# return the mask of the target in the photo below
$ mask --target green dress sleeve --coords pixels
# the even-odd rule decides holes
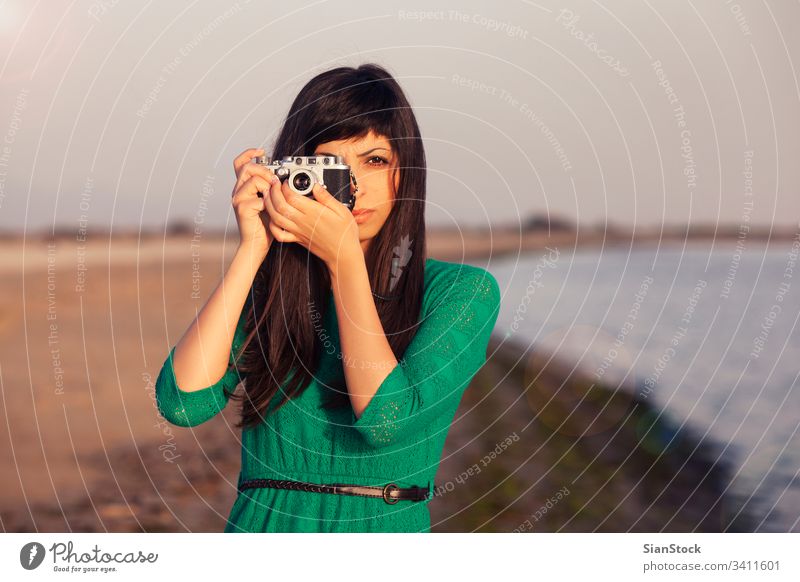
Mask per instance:
[[[185,391],[178,387],[174,372],[173,357],[175,346],[172,347],[166,360],[163,364],[156,382],[155,391],[158,410],[167,421],[180,427],[193,427],[207,421],[219,413],[227,404],[233,391],[241,380],[238,369],[233,365],[234,354],[241,346],[246,336],[244,329],[246,315],[250,301],[249,295],[237,324],[233,339],[228,368],[222,378],[212,385],[195,391]]]
[[[500,288],[494,276],[484,269],[469,265],[460,265],[427,290],[424,304],[438,300],[437,304],[430,308],[404,355],[381,384],[360,417],[351,412],[351,422],[369,446],[377,448],[398,444],[428,428],[445,428],[451,422],[465,389],[486,360],[488,342],[499,313],[500,301]]]

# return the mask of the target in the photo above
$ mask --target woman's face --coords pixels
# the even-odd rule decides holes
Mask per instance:
[[[357,181],[358,189],[355,193],[356,200],[353,210],[359,229],[359,237],[362,249],[365,253],[372,238],[379,232],[389,215],[393,206],[396,191],[399,185],[399,171],[395,172],[394,184],[391,177],[396,166],[396,154],[387,138],[371,131],[364,137],[332,141],[319,144],[315,150],[314,155],[338,155],[343,157],[345,163],[349,165]],[[362,210],[370,210],[359,217],[359,211]]]

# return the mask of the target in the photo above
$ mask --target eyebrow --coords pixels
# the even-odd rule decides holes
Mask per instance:
[[[375,151],[380,150],[391,151],[387,148],[381,147],[376,147],[378,148],[373,148],[367,151],[357,155],[361,157],[365,156]],[[319,155],[334,156],[334,154],[327,152],[320,152],[316,155]]]

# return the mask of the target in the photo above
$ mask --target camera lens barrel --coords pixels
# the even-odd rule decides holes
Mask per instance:
[[[291,180],[292,189],[301,194],[305,194],[310,192],[315,182],[316,182],[308,172],[304,170],[295,171]]]

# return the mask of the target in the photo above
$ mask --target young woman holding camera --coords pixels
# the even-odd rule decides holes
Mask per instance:
[[[295,193],[266,167],[251,160],[265,151],[249,148],[234,160],[236,179],[232,200],[240,233],[238,249],[222,281],[164,362],[155,387],[159,409],[168,421],[183,427],[197,426],[218,414],[231,398],[241,401],[242,453],[238,492],[225,532],[429,532],[429,503],[445,439],[464,390],[486,359],[487,344],[499,311],[500,293],[496,279],[482,268],[426,258],[424,213],[426,173],[423,145],[414,113],[396,80],[381,66],[367,64],[356,68],[342,67],[320,73],[303,87],[292,105],[273,149],[273,160],[285,156],[342,156],[352,172],[355,203],[352,212],[317,183],[309,197]]]

